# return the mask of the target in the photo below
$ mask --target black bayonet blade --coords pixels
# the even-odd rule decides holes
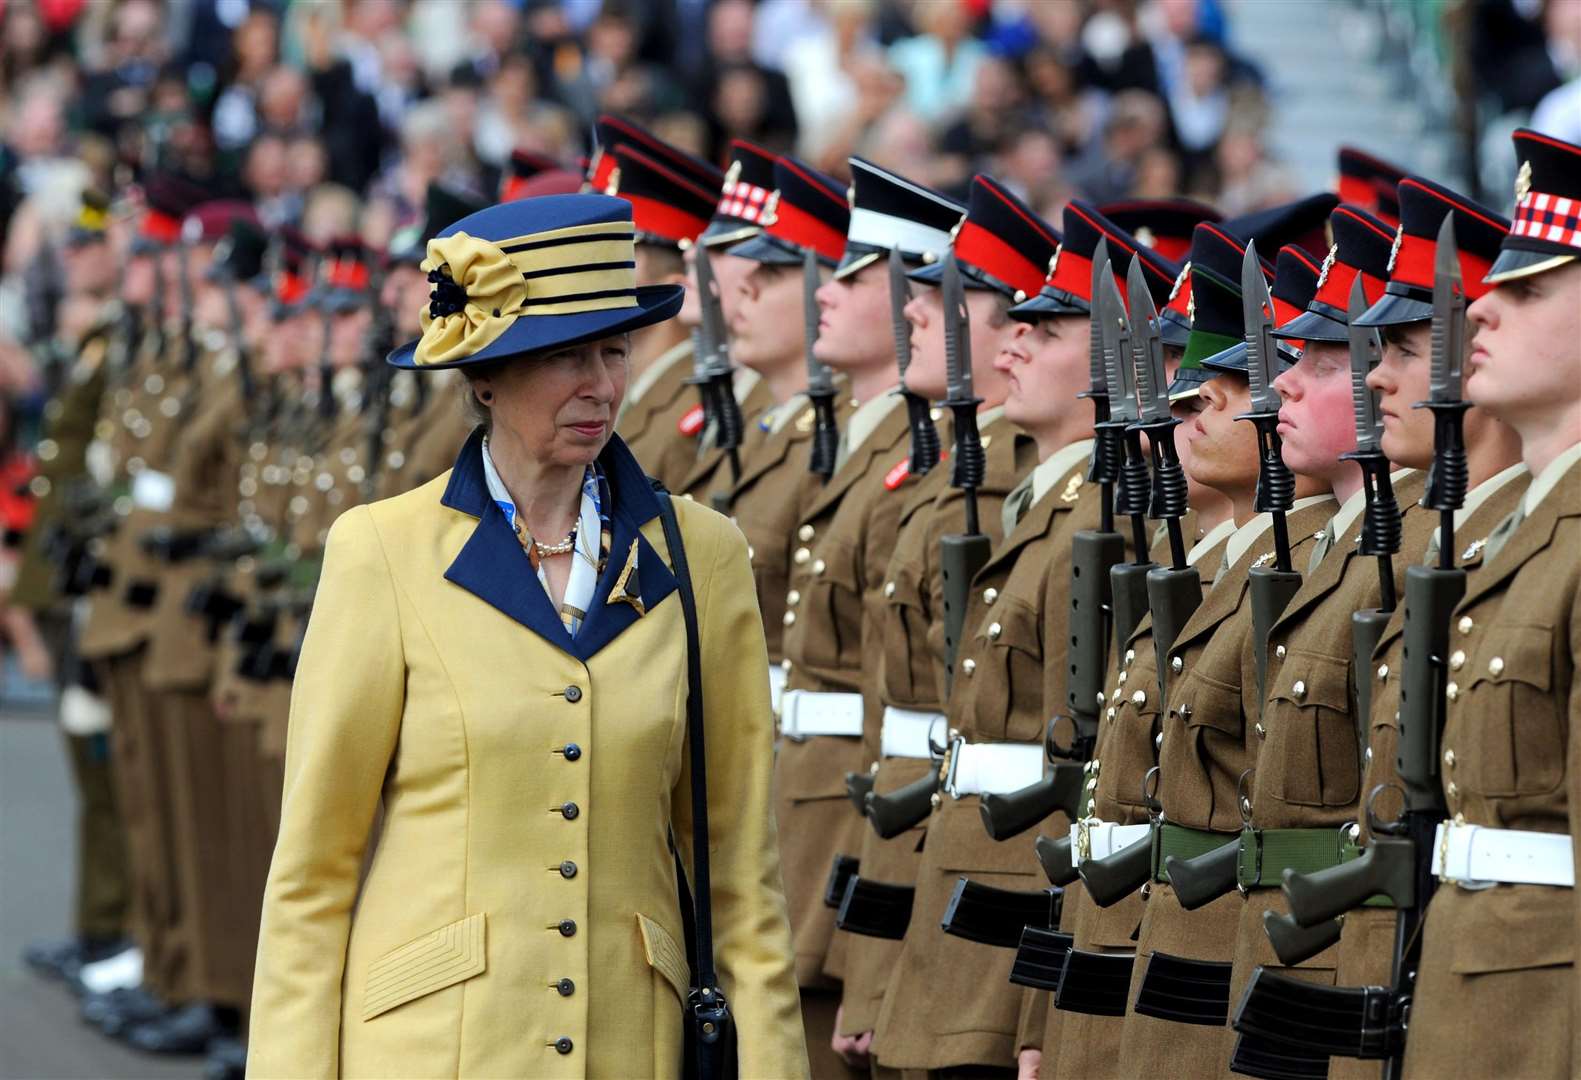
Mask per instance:
[[[1102,279],[1112,276],[1106,237],[1100,237],[1092,257],[1092,282],[1089,294],[1090,324],[1089,351],[1090,384],[1086,396],[1101,397],[1108,394],[1108,376],[1106,368],[1101,312],[1101,306],[1099,301]]]
[[[1111,414],[1116,420],[1134,422],[1139,418],[1131,343],[1132,331],[1123,302],[1112,274],[1105,277],[1101,285],[1100,297],[1103,310],[1104,351],[1110,394]]]
[[[1378,328],[1358,326],[1357,321],[1369,306],[1360,274],[1353,281],[1347,309],[1352,389],[1358,453],[1376,453],[1380,448],[1382,428],[1377,395],[1366,385],[1366,378],[1381,358],[1381,342]]]
[[[1272,331],[1272,301],[1254,242],[1249,242],[1243,260],[1241,282],[1247,351],[1247,369],[1253,413],[1277,413],[1283,401],[1272,383],[1277,373],[1274,366],[1276,353]]]
[[[1139,417],[1143,422],[1157,422],[1170,418],[1170,411],[1163,357],[1163,348],[1157,310],[1147,285],[1145,274],[1139,256],[1133,256],[1127,274],[1127,287],[1132,315],[1133,332],[1135,337],[1137,394]]]
[[[833,394],[832,376],[828,367],[816,358],[815,349],[819,334],[820,311],[815,294],[822,285],[816,251],[808,247],[803,253],[803,289],[805,357],[808,375],[808,391],[812,396]]]
[[[1455,235],[1453,213],[1446,215],[1440,228],[1435,249],[1430,364],[1430,400],[1439,403],[1458,403],[1463,397],[1463,359],[1466,302]]]
[[[904,263],[898,247],[890,250],[888,261],[891,321],[898,372],[903,384],[905,375],[911,360],[911,326],[904,313],[904,309],[910,298],[910,292]]]
[[[710,375],[716,375],[729,368],[728,343],[717,282],[713,274],[708,253],[699,251],[696,261],[696,265],[701,313],[702,340],[706,351],[706,372]]]
[[[963,283],[955,256],[952,251],[944,258],[941,283],[944,312],[945,351],[949,403],[967,402],[973,398],[973,389],[969,332],[970,324]]]

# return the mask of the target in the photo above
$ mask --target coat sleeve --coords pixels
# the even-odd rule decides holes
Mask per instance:
[[[767,656],[745,539],[735,527],[705,511],[689,508],[682,521],[715,518],[714,528],[684,530],[697,600],[702,656],[715,958],[722,986],[737,1023],[740,1075],[795,1080],[809,1075],[771,794],[774,737],[767,682]],[[686,866],[692,867],[690,769],[685,767],[672,794],[674,831]]]
[[[291,698],[280,830],[265,890],[251,1011],[248,1066],[249,1076],[299,1078],[338,1075],[342,984],[351,915],[371,826],[399,729],[404,701],[405,671],[395,588],[371,513],[362,507],[341,515],[329,533],[321,578],[304,642]]]

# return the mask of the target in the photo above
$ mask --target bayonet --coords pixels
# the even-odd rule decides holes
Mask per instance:
[[[1381,358],[1382,346],[1378,328],[1358,326],[1357,321],[1368,306],[1361,275],[1357,275],[1352,287],[1347,310],[1353,404],[1358,454],[1381,453],[1382,422],[1377,394],[1367,386],[1366,378]]]
[[[1440,512],[1440,566],[1447,570],[1454,566],[1454,511],[1462,507],[1469,479],[1463,433],[1463,418],[1469,404],[1463,400],[1463,359],[1466,303],[1452,213],[1445,216],[1435,246],[1429,389],[1429,400],[1416,406],[1429,408],[1435,416],[1435,448],[1433,464],[1428,479],[1424,505]]]
[[[819,335],[820,310],[815,296],[822,283],[816,251],[809,246],[803,252],[804,351],[808,377],[808,396],[815,411],[815,428],[809,455],[809,470],[826,480],[834,473],[837,461],[839,434],[834,411],[835,389],[830,369],[815,356],[815,348]]]
[[[1139,256],[1133,256],[1128,271],[1128,288],[1133,318],[1140,430],[1148,436],[1153,466],[1153,478],[1149,516],[1167,522],[1173,571],[1186,571],[1186,553],[1180,520],[1186,514],[1188,485],[1176,451],[1174,429],[1181,422],[1171,414],[1163,356],[1163,348],[1158,313],[1147,284]]]
[[[1254,507],[1257,511],[1272,513],[1275,548],[1275,570],[1282,574],[1291,572],[1289,540],[1285,514],[1294,503],[1295,478],[1282,459],[1282,443],[1277,431],[1278,415],[1282,400],[1273,383],[1277,353],[1272,335],[1272,301],[1254,242],[1249,241],[1243,260],[1241,280],[1248,375],[1251,392],[1251,411],[1238,418],[1253,422],[1259,435],[1260,471]]]
[[[904,261],[898,248],[892,248],[888,260],[891,324],[902,394],[906,402],[911,439],[910,473],[920,476],[927,473],[938,463],[940,456],[940,442],[927,399],[906,387],[905,376],[911,361],[911,325],[903,311],[910,297]]]
[[[712,271],[710,257],[706,251],[698,251],[694,262],[699,289],[701,340],[705,355],[703,373],[706,378],[705,412],[711,412],[715,425],[715,447],[726,452],[733,484],[739,479],[740,467],[738,450],[742,436],[742,418],[734,395],[733,372],[728,349],[728,332],[725,325],[718,285]]]
[[[970,319],[965,300],[964,287],[954,252],[945,256],[941,282],[945,315],[944,324],[948,403],[953,408],[970,405],[973,415],[980,401],[974,395],[969,331]]]

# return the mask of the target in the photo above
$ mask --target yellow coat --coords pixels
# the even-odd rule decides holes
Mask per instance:
[[[669,833],[672,828],[689,874],[691,864],[684,624],[653,495],[635,461],[617,438],[602,457],[613,495],[611,557],[580,635],[569,638],[485,486],[475,434],[451,472],[408,494],[347,512],[334,526],[293,692],[280,834],[265,895],[249,1045],[251,1076],[673,1077],[680,1072],[682,999],[689,981]],[[707,714],[715,947],[723,987],[737,1017],[743,1077],[805,1077],[808,1073],[770,797],[772,738],[763,638],[743,536],[717,513],[676,500],[699,608]],[[359,875],[381,797],[383,827],[359,896]],[[625,589],[614,588],[635,546],[638,565]]]

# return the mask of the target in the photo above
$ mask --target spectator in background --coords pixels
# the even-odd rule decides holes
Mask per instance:
[[[233,153],[244,149],[259,132],[258,100],[262,85],[279,60],[278,24],[275,15],[266,9],[256,9],[249,13],[233,35],[232,59],[226,74],[226,85],[216,100],[211,122],[217,148],[223,153]]]
[[[1032,109],[1040,115],[1044,124],[1060,140],[1062,156],[1068,157],[1080,154],[1090,143],[1096,131],[1096,119],[1103,108],[1096,95],[1082,87],[1079,76],[1080,50],[1061,49],[1050,45],[1039,45],[1030,51],[1024,61]]]
[[[121,126],[140,117],[150,107],[149,92],[169,52],[163,34],[163,10],[156,0],[124,0],[111,13],[110,32],[97,68],[86,75],[78,102],[84,126],[114,137]]]
[[[1295,198],[1300,194],[1295,178],[1283,167],[1267,158],[1261,134],[1265,121],[1260,102],[1238,109],[1233,108],[1230,120],[1216,150],[1218,206],[1226,216],[1233,217]]]
[[[874,4],[869,0],[803,3],[798,0],[770,0],[759,9],[756,50],[761,58],[765,43],[762,31],[767,17],[775,10],[798,8],[803,21],[791,23],[787,12],[777,55],[787,79],[799,131],[798,154],[822,170],[830,173],[844,167],[844,156],[831,152],[861,94],[856,83],[856,66],[876,58],[879,48],[872,26]]]
[[[913,12],[918,32],[916,36],[895,43],[889,50],[889,61],[905,80],[907,106],[930,124],[940,124],[948,120],[954,112],[966,106],[972,93],[977,68],[987,54],[986,46],[971,35],[971,13],[963,0],[937,0],[918,5]]]
[[[370,227],[375,235],[388,236],[420,219],[428,186],[436,181],[455,191],[477,193],[479,185],[477,173],[469,167],[469,126],[459,126],[456,103],[467,99],[460,89],[454,87],[444,100],[431,100],[410,108],[403,123],[399,157],[371,184],[369,214],[376,221]]]
[[[731,137],[743,137],[775,150],[789,152],[794,148],[799,126],[787,75],[759,65],[752,55],[754,10],[749,0],[718,0],[708,11],[708,47],[712,62],[695,96],[714,120],[708,159],[721,160]]]
[[[1188,158],[1196,158],[1209,154],[1224,130],[1229,110],[1226,57],[1219,44],[1203,36],[1189,42],[1184,51],[1184,65],[1181,79],[1172,85],[1169,92],[1169,103],[1176,135]]]
[[[1020,126],[1004,135],[988,170],[1047,220],[1060,220],[1062,208],[1072,195],[1062,176],[1062,157],[1058,141],[1052,133],[1040,126]]]
[[[1139,163],[1146,152],[1161,143],[1167,133],[1167,117],[1163,103],[1152,93],[1141,90],[1128,90],[1114,96],[1103,124],[1103,137],[1072,165],[1070,175],[1077,189],[1097,203],[1117,200],[1129,196],[1135,184]]]
[[[984,56],[977,66],[973,81],[973,89],[964,114],[944,130],[938,141],[942,169],[949,180],[947,186],[954,187],[964,184],[988,156],[1008,141],[1027,122],[1022,108],[1024,101],[1024,87],[1020,72],[1012,61],[1001,56]]]

